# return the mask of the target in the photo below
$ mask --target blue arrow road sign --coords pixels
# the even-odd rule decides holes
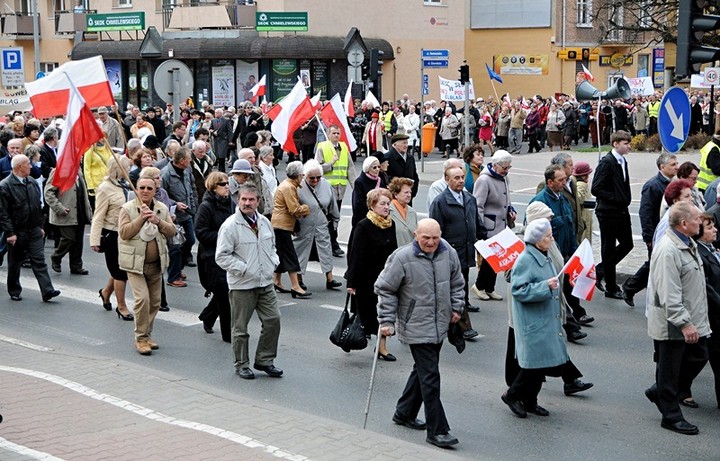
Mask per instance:
[[[448,58],[449,56],[449,50],[447,49],[437,49],[435,50],[423,50],[422,53],[422,57],[425,58]]]
[[[447,68],[449,64],[449,60],[443,60],[423,59],[423,67],[428,68]]]
[[[674,86],[667,91],[661,101],[658,118],[658,130],[663,147],[670,153],[677,153],[683,146],[688,137],[690,126],[691,110],[689,98],[683,89]]]

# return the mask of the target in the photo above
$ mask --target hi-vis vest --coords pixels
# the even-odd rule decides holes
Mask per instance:
[[[384,124],[385,132],[388,133],[390,132],[392,125],[393,110],[388,110],[388,112],[382,116]]]
[[[660,103],[661,102],[657,101],[653,103],[649,103],[647,108],[648,112],[648,116],[651,117],[658,118],[660,106]]]
[[[701,157],[699,166],[700,170],[698,177],[698,181],[697,188],[704,191],[708,187],[711,182],[715,180],[718,176],[714,175],[707,165],[707,157],[713,148],[717,149],[719,148],[715,141],[711,140],[700,149]]]
[[[342,185],[347,185],[349,181],[348,182],[349,151],[347,145],[343,142],[338,142],[341,149],[338,160],[332,167],[332,169],[324,174],[324,178],[328,181],[331,186]],[[322,150],[323,154],[324,163],[330,164],[331,161],[336,152],[336,149],[330,141],[323,141],[317,145]]]

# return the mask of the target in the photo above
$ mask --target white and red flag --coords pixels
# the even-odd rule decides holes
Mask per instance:
[[[506,228],[496,235],[485,240],[480,240],[475,243],[475,248],[490,265],[496,273],[509,270],[512,268],[519,255],[524,251],[525,245],[523,241],[515,235],[513,231],[508,228]]]
[[[317,94],[310,99],[310,102],[312,106],[315,111],[319,110],[322,108],[322,104],[320,100],[321,96],[321,89]]]
[[[588,81],[592,81],[591,82],[595,80],[594,76],[593,76],[584,64],[582,65],[583,73]]]
[[[100,127],[79,91],[71,83],[66,121],[59,144],[58,151],[59,155],[52,184],[62,192],[69,190],[74,186],[79,172],[80,160],[84,154],[94,143],[103,138],[103,134]]]
[[[256,83],[250,91],[252,95],[251,102],[255,103],[259,96],[264,96],[266,93],[266,75],[263,75],[261,79]]]
[[[366,96],[365,100],[372,105],[372,108],[380,108],[382,107],[380,103],[371,90],[368,90]]]
[[[352,96],[352,89],[353,81],[351,80],[346,91],[344,98],[344,108],[345,112],[348,117],[354,117],[355,115],[354,104]]]
[[[573,287],[572,294],[577,297],[589,301],[592,299],[594,292],[596,279],[594,259],[591,246],[586,238],[578,248],[565,265],[561,273],[568,274],[570,283]]]
[[[340,140],[345,142],[351,152],[357,149],[357,142],[353,136],[348,124],[347,119],[340,96],[336,93],[321,110],[323,120],[326,126],[335,125],[339,126],[341,130],[341,135]]]
[[[282,100],[277,105],[281,107],[274,120],[271,129],[273,135],[284,150],[297,154],[297,148],[293,140],[293,132],[313,116],[315,112],[302,82],[298,81],[289,94]]]
[[[26,89],[33,107],[33,114],[38,118],[50,118],[54,116],[64,114],[68,108],[71,90],[73,84],[81,95],[88,107],[93,108],[114,105],[115,103],[102,56],[96,56],[91,58],[75,61],[70,61],[57,68],[45,77],[25,84]]]

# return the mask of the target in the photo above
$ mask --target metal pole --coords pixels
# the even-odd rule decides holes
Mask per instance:
[[[464,115],[463,119],[464,129],[464,147],[467,148],[470,144],[469,121],[469,115],[470,117],[469,108],[469,82],[465,82],[464,85],[465,96],[464,99]]]
[[[180,102],[180,93],[181,89],[180,84],[180,68],[172,68],[172,77],[173,89],[172,98],[174,109],[174,120],[179,122],[180,118],[180,108],[179,110]]]
[[[424,106],[424,76],[423,61],[422,57],[424,52],[424,48],[421,48],[420,69],[421,93],[420,124],[420,146],[421,168],[421,172],[425,173],[424,166],[424,161],[425,155],[422,151],[423,132],[424,118],[425,113]]]
[[[601,157],[602,142],[600,126],[600,113],[601,101],[601,97],[599,94],[598,99],[597,111],[596,120],[596,124],[598,139],[598,162],[600,161]]]
[[[714,91],[714,85],[711,85],[710,91],[709,112],[709,126],[710,133],[711,137],[715,132],[714,125],[715,114]]]
[[[38,4],[38,0],[33,0],[33,28],[34,50],[34,66],[36,76],[40,71],[40,30],[39,19]]]
[[[375,372],[378,359],[379,351],[379,347],[381,336],[381,331],[382,327],[381,326],[378,328],[376,344],[373,355],[374,355],[372,368],[369,386],[369,391],[365,411],[365,417],[363,427],[363,429],[366,429],[367,423],[373,388]]]

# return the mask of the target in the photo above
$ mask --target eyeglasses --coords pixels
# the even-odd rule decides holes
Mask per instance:
[[[219,182],[218,181],[217,186],[219,186],[223,187],[228,185],[228,182]]]
[[[141,190],[154,190],[154,187],[148,186],[138,186],[138,189]]]
[[[374,165],[370,168],[373,169],[378,169],[381,167],[378,165]]]
[[[307,179],[312,180],[318,180],[322,177],[320,176],[307,176]]]

